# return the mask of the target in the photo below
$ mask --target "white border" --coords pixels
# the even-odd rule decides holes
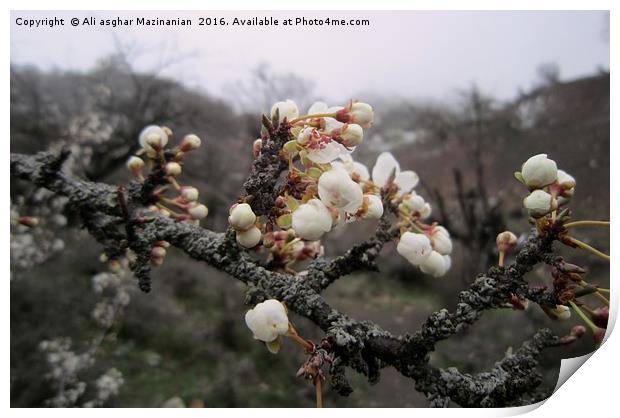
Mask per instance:
[[[9,111],[8,107],[9,87],[9,10],[49,10],[51,5],[60,10],[78,10],[86,8],[104,10],[259,10],[346,10],[340,2],[317,0],[311,2],[271,1],[252,2],[248,0],[220,2],[210,4],[203,1],[178,0],[173,2],[154,1],[141,3],[116,0],[83,2],[74,0],[64,0],[53,2],[39,0],[26,2],[8,1],[8,7],[3,14],[6,27],[3,33],[6,37],[2,45],[4,58],[2,92],[3,101],[2,118],[7,140],[2,143],[8,159],[9,147]],[[619,369],[616,353],[620,353],[619,337],[612,334],[603,346],[588,361],[588,365],[579,369],[544,405],[530,414],[534,417],[581,416],[596,417],[603,416],[616,409],[618,395],[615,380]],[[537,0],[503,1],[480,0],[476,1],[407,1],[383,0],[379,2],[358,1],[350,4],[361,10],[541,10],[610,10],[610,68],[616,68],[617,56],[614,50],[618,42],[618,8],[613,1],[592,0],[588,1],[543,1]],[[392,415],[441,416],[458,414],[467,417],[503,416],[527,412],[523,409],[477,410],[468,409],[434,410],[427,409],[382,411],[371,409],[355,410],[351,411],[299,409],[293,411],[281,409],[252,410],[220,410],[216,411],[184,410],[177,413],[199,416],[225,414],[229,416],[264,414],[268,413],[272,417],[280,417],[342,414],[369,415],[388,413]],[[2,382],[3,405],[8,409],[10,381],[8,335],[10,326],[8,281],[9,232],[8,221],[1,224],[4,232],[4,272],[5,288],[3,294],[5,311],[2,317],[2,326],[7,337],[1,348],[4,360],[4,378]],[[617,156],[617,122],[611,118],[611,157]],[[83,410],[44,410],[45,415],[57,416],[88,413]],[[611,189],[615,190],[619,173],[618,165],[611,164]],[[617,109],[617,89],[612,73],[611,109]],[[611,265],[612,288],[617,289],[619,271],[615,264]],[[10,415],[27,416],[40,411],[24,410],[10,410]],[[611,194],[611,213],[615,215],[618,209],[618,196]],[[8,218],[9,200],[7,196],[2,207],[4,219]],[[169,414],[170,410],[153,410],[147,412],[159,417]],[[113,412],[122,415],[146,412],[120,409]],[[92,410],[87,412],[95,416],[104,416],[109,411],[101,410]],[[612,311],[615,315],[618,300],[617,293],[613,292]],[[612,222],[611,247],[615,248],[615,228]],[[2,184],[7,191],[10,186],[8,177],[2,177]]]

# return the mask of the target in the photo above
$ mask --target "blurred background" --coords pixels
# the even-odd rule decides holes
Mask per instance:
[[[192,132],[203,138],[203,146],[187,159],[181,180],[198,188],[211,213],[202,225],[220,232],[226,229],[229,204],[237,198],[252,163],[251,144],[258,137],[260,116],[276,101],[291,98],[305,110],[315,99],[342,106],[352,97],[372,104],[377,120],[353,156],[371,167],[380,151],[392,150],[404,169],[414,169],[422,179],[417,191],[433,204],[433,217],[451,231],[456,243],[451,272],[439,280],[422,275],[387,245],[379,260],[382,272],[357,274],[337,281],[324,295],[334,307],[358,319],[372,320],[394,333],[415,332],[430,313],[443,307],[454,309],[459,292],[496,261],[495,234],[506,229],[525,235],[530,229],[521,202],[527,191],[512,175],[530,155],[545,152],[577,180],[576,194],[570,205],[576,219],[609,219],[609,15],[605,12],[182,12],[12,12],[11,47],[11,152],[29,153],[69,146],[73,152],[65,168],[75,176],[119,185],[131,179],[123,164],[137,148],[137,135],[146,124],[168,125],[178,138]],[[38,227],[11,226],[11,406],[105,406],[312,407],[315,390],[294,375],[305,357],[289,343],[276,357],[253,339],[244,322],[244,285],[173,249],[153,275],[153,292],[141,294],[128,274],[111,275],[99,258],[102,249],[87,233],[78,214],[66,208],[66,200],[19,181],[11,181],[11,211],[40,218]],[[431,362],[471,373],[487,369],[541,327],[550,327],[563,336],[577,320],[553,323],[537,306],[524,311],[505,309],[488,312],[467,332],[439,344]],[[325,405],[359,407],[422,407],[428,405],[409,380],[386,368],[379,383],[373,386],[351,371],[354,394],[341,398],[327,390]],[[26,28],[15,24],[16,17],[35,18],[54,17],[134,18],[138,16],[193,19],[193,27],[84,27]],[[369,19],[370,26],[324,27],[197,27],[198,17],[247,17]],[[589,336],[568,347],[549,350],[540,363],[545,387],[554,388],[561,358],[584,354],[595,347]],[[324,241],[327,257],[337,255],[374,232],[374,223],[364,221],[333,232]],[[587,267],[587,281],[609,287],[609,264],[576,250],[561,248],[568,261]],[[608,229],[583,229],[576,232],[579,239],[609,253]],[[301,334],[319,340],[322,333],[305,319],[292,317]],[[543,266],[529,273],[532,284],[550,283],[549,269]]]

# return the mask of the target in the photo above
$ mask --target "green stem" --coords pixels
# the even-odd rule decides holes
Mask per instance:
[[[568,236],[567,238],[570,242],[583,249],[590,252],[595,255],[609,262],[611,257],[607,255],[598,250],[583,242],[573,237]]]
[[[564,224],[564,227],[568,228],[582,226],[604,226],[609,227],[611,222],[607,221],[598,221],[584,220],[582,221],[577,221],[571,222]]]
[[[573,301],[569,301],[569,302],[571,306],[574,310],[589,327],[591,328],[592,332],[597,332],[598,328],[587,316]]]
[[[610,304],[609,300],[607,298],[597,291],[593,294],[600,299],[605,305],[609,306]]]
[[[294,119],[288,123],[293,124],[306,119],[322,118],[327,117],[335,118],[336,117],[336,113],[321,113],[317,114],[309,114],[300,116]]]

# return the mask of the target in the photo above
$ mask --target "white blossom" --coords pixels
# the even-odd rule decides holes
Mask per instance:
[[[496,244],[500,252],[501,251],[507,251],[516,246],[518,239],[516,235],[510,231],[505,231],[498,234],[496,238]]]
[[[438,252],[433,250],[429,256],[420,264],[420,269],[421,271],[434,277],[440,277],[444,275],[448,271],[451,266],[451,258],[446,255],[442,255]]]
[[[267,343],[267,347],[273,352],[279,350],[279,344],[273,345],[279,341],[279,336],[287,334],[289,327],[289,323],[286,310],[283,304],[274,299],[269,299],[257,305],[246,313],[245,318],[246,324],[253,334],[254,338]]]
[[[526,185],[531,188],[541,188],[556,181],[558,173],[556,162],[547,158],[547,154],[538,154],[528,159],[522,166],[521,174]]]
[[[419,195],[415,194],[408,194],[403,197],[402,204],[408,209],[412,212],[416,212],[420,213],[424,209],[425,201],[423,197]]]
[[[370,194],[365,194],[364,197],[364,202],[366,209],[365,213],[361,216],[365,219],[379,219],[383,214],[384,209],[382,199],[376,195]]]
[[[295,231],[296,235],[301,238],[312,241],[320,239],[323,234],[331,230],[332,224],[332,217],[328,209],[322,201],[318,199],[312,199],[306,203],[299,206],[292,214],[292,227]]]
[[[352,214],[358,211],[363,202],[363,193],[358,184],[354,182],[346,171],[339,168],[331,168],[333,169],[323,173],[318,180],[318,193],[320,198],[326,205],[331,206]]]
[[[433,245],[434,250],[443,255],[449,255],[452,251],[452,243],[449,232],[445,227],[441,226],[435,226],[432,230],[430,238]]]
[[[369,104],[361,102],[354,102],[349,107],[338,110],[336,117],[340,122],[354,123],[358,124],[364,128],[370,128],[374,120],[374,112],[372,108]]]
[[[529,212],[531,216],[537,218],[541,217],[545,215],[554,209],[554,200],[550,194],[542,190],[538,189],[531,192],[523,201],[523,205]]]
[[[139,142],[143,149],[148,151],[165,147],[168,141],[168,136],[164,129],[159,126],[151,125],[146,127],[140,132],[139,137]]]
[[[259,228],[253,226],[246,230],[238,230],[236,233],[236,240],[238,244],[246,248],[252,248],[259,244],[262,238],[262,234]]]
[[[346,124],[342,129],[340,135],[339,135],[342,141],[342,144],[349,148],[357,146],[363,142],[363,129],[360,125],[356,124]]]
[[[422,219],[426,219],[431,216],[432,210],[432,209],[429,203],[424,203],[424,204],[420,212],[420,216]]]
[[[372,181],[379,187],[385,187],[393,172],[394,175],[394,182],[399,188],[397,195],[402,195],[410,192],[419,182],[419,177],[415,172],[410,170],[402,171],[398,162],[390,152],[383,152],[378,157],[372,171]]]
[[[127,167],[129,171],[130,171],[135,175],[136,175],[140,172],[141,172],[145,165],[144,161],[140,158],[136,156],[131,156],[128,160],[126,164]]]
[[[409,192],[416,187],[419,182],[419,176],[414,171],[408,170],[398,172],[394,180],[394,182],[399,188],[397,195],[401,195]]]
[[[372,108],[369,104],[360,102],[354,102],[351,107],[351,121],[360,125],[365,128],[370,128],[374,120],[374,112]]]
[[[229,223],[234,229],[239,230],[246,230],[252,227],[256,222],[256,216],[252,209],[250,205],[246,203],[241,203],[235,205],[231,207],[229,214]]]
[[[281,122],[286,118],[289,122],[299,116],[299,111],[297,106],[295,102],[289,99],[288,100],[275,103],[272,107],[271,112],[271,116],[274,117],[277,109],[279,112],[279,122]]]
[[[180,192],[182,198],[188,202],[192,202],[197,200],[199,195],[199,191],[194,187],[190,186],[182,186]]]
[[[575,178],[563,170],[558,170],[557,173],[557,179],[559,184],[564,188],[569,189],[575,187],[576,183]]]
[[[392,173],[397,174],[400,172],[400,166],[398,162],[390,152],[382,152],[378,157],[374,166],[372,170],[372,181],[379,187],[384,187],[387,183]]]
[[[193,204],[187,210],[189,214],[192,218],[196,220],[204,218],[208,215],[208,209],[205,205],[199,204]]]
[[[308,150],[307,158],[317,164],[326,164],[338,159],[343,154],[347,152],[343,145],[329,138],[323,141],[314,143]]]
[[[180,164],[176,162],[168,162],[165,167],[165,171],[167,175],[173,176],[177,176],[181,174],[182,170],[182,168]]]
[[[560,320],[566,320],[570,319],[571,315],[570,308],[564,305],[556,305],[556,309],[550,309],[551,314],[557,319]]]
[[[188,151],[196,149],[200,147],[201,145],[201,140],[197,135],[193,134],[190,134],[185,136],[181,142],[180,147],[181,151]]]
[[[397,246],[397,252],[412,264],[417,266],[426,260],[430,255],[432,251],[431,243],[429,239],[426,235],[417,233],[405,232],[400,238],[400,240]]]
[[[371,178],[367,167],[363,164],[353,160],[351,156],[347,154],[341,154],[339,157],[341,161],[335,161],[331,163],[333,167],[340,167],[344,169],[352,177],[356,177],[362,181],[367,181]]]

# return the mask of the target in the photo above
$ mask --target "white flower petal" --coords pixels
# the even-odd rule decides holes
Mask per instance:
[[[334,141],[329,143],[324,147],[320,149],[315,149],[309,150],[307,157],[309,159],[313,162],[317,164],[326,164],[331,162],[338,158],[342,155],[343,151],[342,145]]]
[[[408,260],[412,265],[418,265],[426,260],[430,255],[432,251],[431,243],[427,236],[423,234],[409,232],[405,232],[401,237],[397,247],[397,252]]]
[[[309,109],[307,114],[318,114],[327,113],[328,107],[328,105],[324,102],[318,101],[311,105]]]
[[[398,162],[390,152],[384,152],[378,156],[377,160],[373,168],[372,173],[372,179],[375,184],[380,187],[385,186],[393,171],[397,176],[400,172],[400,167]]]
[[[408,193],[419,184],[419,176],[415,172],[410,170],[402,171],[401,172],[397,174],[394,181],[399,188],[399,194],[403,194]]]

